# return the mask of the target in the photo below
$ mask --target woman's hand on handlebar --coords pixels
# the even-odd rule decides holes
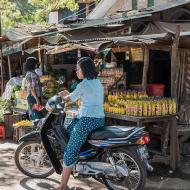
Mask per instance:
[[[65,102],[69,102],[70,100],[70,94],[67,90],[63,90],[65,91],[62,91],[58,93],[58,97],[61,97],[64,101]]]
[[[64,90],[58,93],[58,95],[62,97],[62,98],[67,96],[71,94],[66,90]]]

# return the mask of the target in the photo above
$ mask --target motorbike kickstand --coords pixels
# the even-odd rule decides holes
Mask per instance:
[[[113,160],[112,153],[109,151],[107,151],[107,155],[109,160],[115,171],[117,170],[114,159]]]

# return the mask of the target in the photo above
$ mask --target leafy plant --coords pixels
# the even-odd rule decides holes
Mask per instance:
[[[11,100],[7,100],[3,99],[0,97],[0,122],[4,121],[3,120],[3,114],[12,112],[13,108],[13,104]]]

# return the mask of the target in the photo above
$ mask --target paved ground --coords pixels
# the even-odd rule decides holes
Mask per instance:
[[[27,177],[20,172],[16,167],[14,163],[14,151],[17,146],[16,144],[10,142],[0,141],[0,190],[50,190],[58,185],[60,176],[54,174],[47,179],[34,179]],[[149,174],[146,186],[146,190],[190,190],[190,172],[187,174],[183,173],[180,171],[173,172],[166,166],[157,164],[153,173]],[[101,184],[91,179],[77,180],[72,178],[69,183],[69,187],[73,190],[105,190],[106,188]],[[190,164],[186,164],[185,167],[186,171],[190,171],[190,165]]]

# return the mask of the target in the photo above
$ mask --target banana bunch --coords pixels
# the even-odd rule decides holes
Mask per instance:
[[[33,126],[33,123],[31,121],[27,120],[22,120],[12,125],[15,127],[29,126]]]
[[[43,83],[47,81],[52,80],[52,77],[49,75],[44,75],[40,77],[40,82]]]

